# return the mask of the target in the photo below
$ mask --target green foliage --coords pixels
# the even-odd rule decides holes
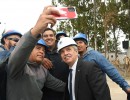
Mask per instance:
[[[90,41],[90,43],[89,41],[90,46],[95,47],[95,45],[97,46],[98,50],[103,51],[104,51],[105,46],[104,46],[106,42],[107,48],[105,51],[115,51],[116,53],[120,50],[118,47],[120,38],[120,33],[115,32],[118,30],[118,29],[123,31],[128,37],[126,38],[130,37],[130,17],[130,13],[127,13],[126,14],[126,10],[130,9],[130,5],[128,5],[128,0],[123,0],[119,2],[117,2],[114,0],[106,0],[109,2],[101,2],[101,0],[94,0],[95,2],[95,3],[90,0],[59,0],[60,3],[65,6],[75,6],[78,14],[78,18],[77,19],[62,21],[60,23],[60,27],[58,27],[58,30],[65,30],[73,36],[74,35],[78,32],[81,32],[87,34]],[[111,34],[114,38],[112,39],[110,39]],[[98,44],[95,44],[94,40],[98,40],[95,42]],[[55,2],[55,0],[52,1]],[[56,3],[55,5],[57,5]],[[130,12],[130,10],[128,11]]]

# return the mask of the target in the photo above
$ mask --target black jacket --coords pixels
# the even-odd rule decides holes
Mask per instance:
[[[80,59],[79,59],[77,63],[76,69],[75,84],[75,96],[76,100],[111,100],[109,87],[108,86],[106,82],[106,77],[105,75],[99,68],[96,64],[84,61]],[[68,95],[69,95],[68,88],[66,85],[66,89],[65,96],[64,100],[69,100]]]
[[[127,96],[127,100],[130,100],[130,93],[128,93]]]
[[[67,83],[69,71],[69,66],[63,62],[61,58],[59,53],[57,53],[57,48],[56,48],[52,51],[47,51],[46,54],[46,58],[47,58],[51,60],[53,64],[53,68],[48,71],[52,74],[50,75],[52,75],[57,78],[61,80],[66,83]],[[44,92],[42,100],[62,100],[63,98],[64,93],[55,91],[45,87],[44,86],[43,91]]]

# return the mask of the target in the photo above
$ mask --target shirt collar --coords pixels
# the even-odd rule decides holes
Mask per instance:
[[[70,66],[69,69],[76,70],[77,63],[78,61],[78,57],[77,59],[71,68]]]

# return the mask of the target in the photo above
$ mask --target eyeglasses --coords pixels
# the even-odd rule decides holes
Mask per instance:
[[[18,42],[20,40],[17,38],[8,38],[6,39],[11,40],[15,42]]]

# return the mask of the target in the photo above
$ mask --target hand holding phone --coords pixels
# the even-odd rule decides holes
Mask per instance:
[[[57,9],[59,11],[60,15],[61,16],[59,16],[55,14],[51,14],[56,17],[57,20],[68,19],[72,19],[77,18],[77,13],[75,7],[56,7],[53,9]]]

